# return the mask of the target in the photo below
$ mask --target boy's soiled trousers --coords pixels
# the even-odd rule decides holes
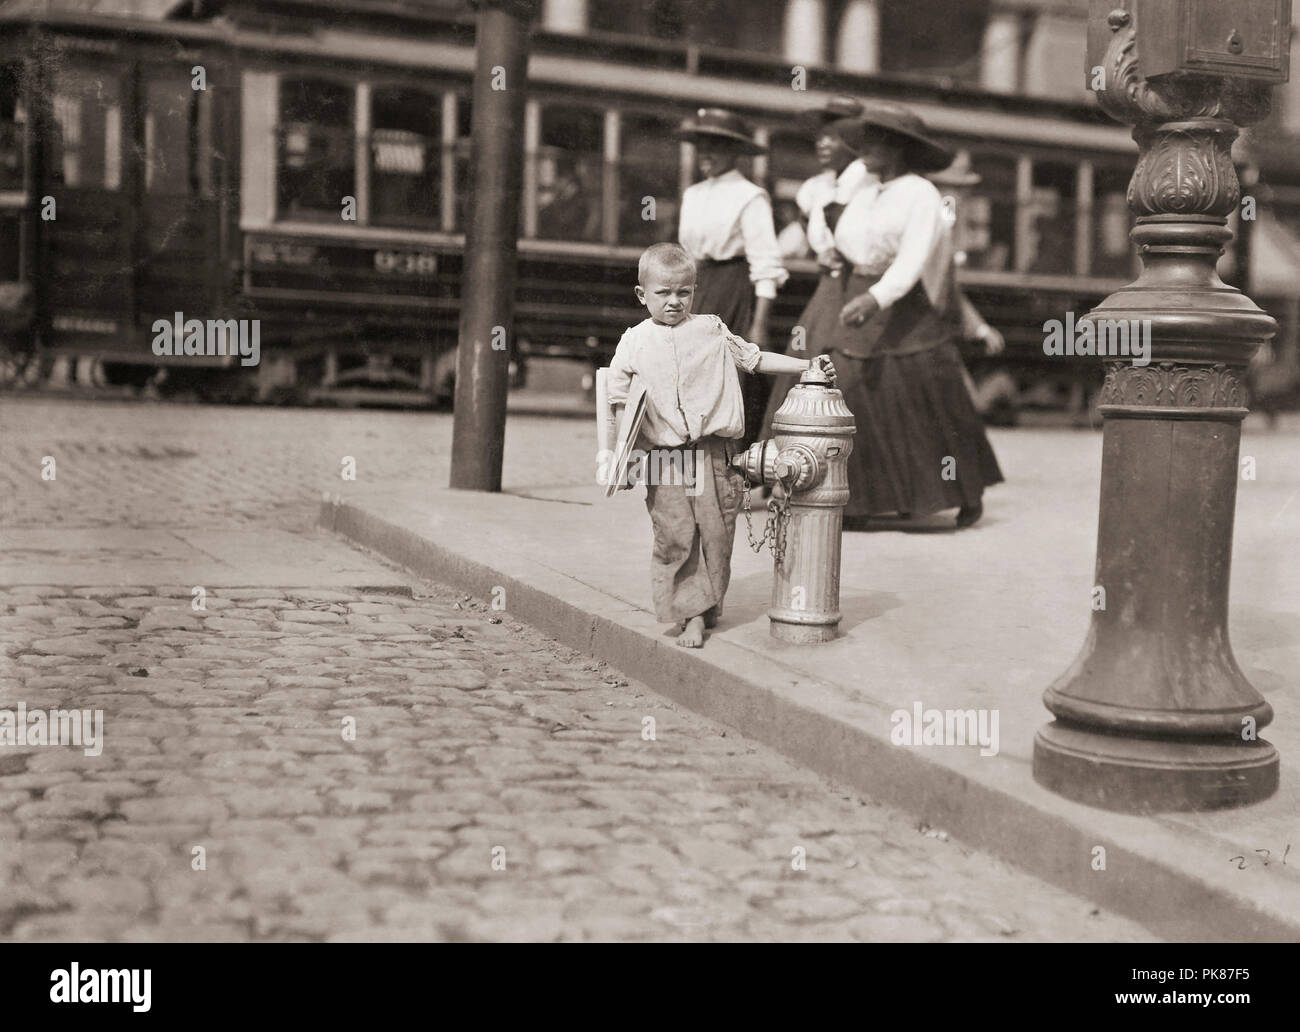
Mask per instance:
[[[739,441],[708,436],[697,443],[674,449],[659,449],[656,465],[657,477],[647,477],[646,503],[653,527],[652,587],[656,616],[662,622],[682,622],[713,609],[719,616],[729,580],[736,519],[743,501],[745,486],[744,475],[729,466],[730,457],[739,452]]]

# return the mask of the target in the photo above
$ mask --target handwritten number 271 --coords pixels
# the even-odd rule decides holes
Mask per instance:
[[[1247,866],[1247,862],[1244,855],[1240,855],[1229,858],[1229,862],[1238,862],[1238,870],[1244,870]],[[1265,867],[1269,865],[1271,857],[1271,851],[1267,849],[1257,849],[1253,851],[1264,856],[1262,863]],[[1282,864],[1286,865],[1291,846],[1288,842],[1282,857]]]

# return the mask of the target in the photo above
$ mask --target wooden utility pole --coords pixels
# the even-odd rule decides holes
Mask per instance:
[[[472,97],[471,208],[467,227],[459,331],[450,488],[499,492],[501,483],[508,372],[511,345],[523,159],[522,146],[530,25],[537,6],[536,0],[470,0],[477,12],[476,67]]]

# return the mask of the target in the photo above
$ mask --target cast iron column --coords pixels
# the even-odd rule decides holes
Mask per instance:
[[[1116,119],[1132,124],[1141,153],[1127,193],[1144,268],[1138,280],[1107,298],[1086,319],[1151,320],[1151,365],[1109,360],[1101,397],[1104,426],[1096,584],[1106,592],[1078,659],[1045,693],[1045,704],[1057,719],[1036,734],[1033,764],[1035,780],[1060,794],[1098,807],[1129,812],[1205,809],[1252,803],[1272,795],[1278,784],[1278,757],[1274,747],[1256,736],[1274,712],[1237,666],[1228,638],[1228,590],[1241,423],[1247,412],[1242,372],[1257,347],[1275,334],[1276,323],[1241,292],[1222,283],[1214,267],[1230,235],[1225,219],[1239,204],[1240,188],[1229,150],[1240,126],[1256,122],[1268,111],[1268,86],[1231,77],[1179,74],[1146,80],[1139,68],[1138,42],[1129,12],[1114,10],[1107,19],[1112,33],[1099,102]]]
[[[472,200],[466,238],[459,330],[450,487],[486,491],[500,491],[515,283],[523,161],[522,144],[530,22],[536,9],[536,0],[471,0],[477,10],[476,67],[472,96],[471,151]]]

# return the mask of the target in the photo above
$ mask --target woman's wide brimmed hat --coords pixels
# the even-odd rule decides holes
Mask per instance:
[[[829,99],[822,107],[805,111],[797,115],[797,122],[804,128],[811,132],[819,132],[835,121],[861,116],[865,108],[861,101],[846,95],[838,95]]]
[[[953,154],[929,136],[926,127],[920,117],[902,105],[886,102],[871,102],[864,105],[862,115],[833,123],[833,128],[853,151],[861,153],[872,135],[886,133],[898,138],[902,144],[904,160],[912,171],[925,173],[938,172],[948,167],[953,162]]]
[[[729,139],[740,144],[742,152],[752,154],[764,153],[767,149],[755,140],[753,128],[735,113],[719,108],[700,108],[694,115],[684,120],[676,133],[678,137],[693,140],[706,136]]]
[[[958,151],[956,158],[947,169],[928,175],[929,179],[938,186],[958,187],[979,185],[982,181],[982,176],[973,170],[972,161],[969,151],[964,148]]]

